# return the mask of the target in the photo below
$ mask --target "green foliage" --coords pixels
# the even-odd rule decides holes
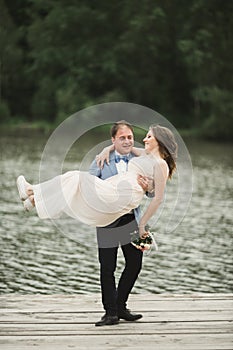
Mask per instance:
[[[10,119],[10,111],[8,106],[6,102],[2,100],[1,102],[0,100],[0,123],[4,122],[8,122]]]
[[[203,135],[209,138],[223,140],[233,140],[233,94],[215,87],[212,88],[203,88],[200,99],[205,105],[209,106],[209,110],[208,117],[203,124],[203,128],[202,131]]]
[[[233,6],[233,2],[229,1],[223,3],[219,1],[205,0],[199,0],[192,3],[190,7],[190,20],[186,24],[185,35],[179,40],[178,45],[180,52],[181,52],[191,86],[190,92],[193,102],[193,125],[197,127],[203,126],[203,134],[207,136],[222,138],[230,136],[229,128],[232,119],[231,104],[233,86],[232,65],[232,58],[233,50],[232,39],[229,35],[233,28],[233,21],[232,16]]]
[[[42,78],[38,80],[38,87],[33,97],[32,104],[32,108],[31,110],[34,117],[34,119],[38,120],[42,119],[43,120],[53,121],[55,120],[56,112],[56,106],[54,93],[55,89],[55,85],[53,80],[49,77],[40,77]]]
[[[82,89],[82,88],[78,86],[78,85],[74,80],[70,78],[70,80],[68,77],[67,81],[65,81],[63,86],[56,90],[56,99],[57,107],[58,111],[56,121],[58,123],[62,121],[68,117],[66,116],[68,116],[80,110],[87,105],[88,105],[88,97]]]
[[[229,138],[232,112],[231,95],[233,88],[232,62],[233,50],[231,34],[233,30],[233,2],[214,0],[175,0],[171,1],[157,0],[113,1],[53,0],[0,0],[0,101],[4,101],[2,110],[16,118],[23,114],[28,121],[58,123],[79,110],[93,104],[115,101],[126,101],[144,105],[154,109],[165,116],[178,128],[200,128],[205,136]]]
[[[0,98],[1,108],[8,116],[10,113],[14,114],[19,107],[20,99],[22,96],[22,90],[20,89],[22,85],[22,81],[21,80],[22,76],[21,72],[23,63],[22,60],[23,56],[21,47],[19,45],[19,41],[21,40],[22,34],[21,29],[17,30],[17,28],[14,23],[7,8],[2,0],[0,0]]]

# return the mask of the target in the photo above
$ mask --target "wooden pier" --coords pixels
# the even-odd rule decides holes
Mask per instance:
[[[143,313],[143,318],[135,322],[120,321],[119,325],[100,327],[95,327],[94,323],[103,315],[103,311],[99,294],[53,295],[25,295],[9,294],[0,296],[0,350],[12,349],[19,350],[28,350],[35,349],[39,350],[94,349],[98,350],[115,349],[145,350],[149,349],[168,350],[233,350],[233,294],[191,294],[177,295],[163,294],[159,295],[153,294],[142,295],[138,294],[131,294],[128,305],[133,312]]]

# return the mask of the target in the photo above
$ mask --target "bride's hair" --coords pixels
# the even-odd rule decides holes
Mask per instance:
[[[174,171],[175,171],[176,167],[177,151],[178,147],[173,134],[168,128],[155,124],[156,125],[151,125],[150,128],[159,145],[159,151],[162,158],[167,162],[169,169],[169,178],[171,178]]]

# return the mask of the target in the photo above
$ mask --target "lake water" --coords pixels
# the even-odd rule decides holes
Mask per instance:
[[[44,293],[42,294],[100,292],[99,273],[99,266],[97,252],[95,230],[71,219],[63,219],[58,224],[48,221],[42,221],[34,213],[25,213],[19,201],[15,181],[20,173],[26,174],[29,180],[38,180],[38,175],[40,160],[47,138],[40,135],[31,135],[30,137],[16,136],[1,136],[0,146],[1,150],[0,167],[1,175],[0,194],[1,198],[0,217],[0,293]],[[186,144],[191,155],[194,179],[192,199],[187,212],[181,224],[172,232],[164,233],[162,229],[163,222],[159,222],[156,228],[156,241],[160,249],[144,256],[143,268],[134,288],[133,293],[163,293],[167,292],[178,293],[200,292],[221,293],[233,292],[232,271],[233,262],[232,253],[232,214],[233,182],[232,145],[186,140]],[[88,146],[86,145],[75,150],[68,155],[65,167],[69,169],[77,169]],[[117,279],[124,265],[122,253],[119,249],[116,277]],[[53,163],[51,159],[51,168]]]

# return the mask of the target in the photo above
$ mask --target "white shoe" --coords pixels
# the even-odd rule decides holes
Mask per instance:
[[[27,183],[23,175],[20,175],[17,179],[17,181],[16,182],[19,194],[21,200],[26,200],[28,197],[27,192],[26,194]]]
[[[28,197],[23,203],[25,211],[26,210],[27,211],[31,211],[34,207],[34,206]]]

